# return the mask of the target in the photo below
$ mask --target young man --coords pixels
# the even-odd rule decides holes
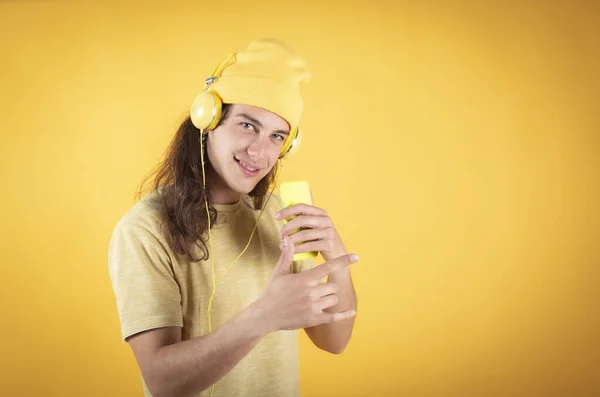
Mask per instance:
[[[123,339],[128,342],[140,368],[145,395],[154,397],[219,396],[299,396],[297,329],[303,329],[316,346],[332,353],[342,353],[351,336],[356,308],[356,299],[349,268],[358,258],[349,254],[326,211],[311,205],[299,204],[283,209],[280,199],[272,192],[277,166],[295,138],[302,108],[299,86],[310,78],[303,58],[279,40],[256,40],[245,50],[231,55],[215,70],[201,96],[217,102],[209,104],[193,102],[191,116],[183,122],[155,176],[153,188],[126,213],[114,229],[109,248],[109,268],[117,303]],[[293,261],[294,254],[319,251],[326,262],[317,267],[312,260]],[[290,217],[296,217],[288,223],[283,222]]]

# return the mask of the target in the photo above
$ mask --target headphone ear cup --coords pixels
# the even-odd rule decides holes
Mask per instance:
[[[212,130],[217,126],[221,117],[222,107],[222,101],[216,92],[210,91],[203,91],[192,102],[190,109],[190,118],[195,127],[202,130]]]
[[[295,129],[291,135],[286,142],[280,154],[279,159],[282,159],[288,155],[292,149],[298,146],[299,132],[299,128],[295,128]]]

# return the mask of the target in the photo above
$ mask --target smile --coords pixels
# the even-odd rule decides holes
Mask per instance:
[[[244,173],[250,176],[255,176],[259,174],[260,173],[260,169],[253,167],[247,163],[242,160],[238,159],[234,157],[234,158]]]

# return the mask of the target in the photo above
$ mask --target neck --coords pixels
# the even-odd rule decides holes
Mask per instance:
[[[224,192],[217,189],[210,189],[211,197],[213,204],[220,205],[236,204],[241,198],[241,194],[230,190],[229,192]]]
[[[207,173],[211,175],[206,179],[208,179],[207,188],[209,189],[212,203],[218,205],[223,205],[234,204],[238,202],[242,194],[232,189],[220,178],[216,174],[212,169]]]

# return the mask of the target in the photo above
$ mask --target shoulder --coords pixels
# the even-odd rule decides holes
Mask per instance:
[[[115,226],[115,230],[124,228],[141,227],[152,230],[159,229],[161,222],[160,197],[157,193],[153,192],[143,197],[131,207],[128,211],[124,213]]]
[[[111,234],[110,243],[111,253],[123,249],[137,248],[151,245],[161,249],[167,252],[167,245],[165,236],[162,230],[160,203],[160,196],[156,193],[149,193],[132,206],[117,222]]]

